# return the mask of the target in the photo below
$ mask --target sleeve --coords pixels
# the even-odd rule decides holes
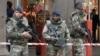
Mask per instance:
[[[66,41],[68,41],[71,37],[70,38],[70,33],[68,28],[65,22],[65,29],[66,37]]]
[[[17,30],[13,25],[11,22],[12,21],[8,21],[7,25],[6,26],[8,36],[7,34],[7,36],[11,38],[15,38],[22,37],[22,33],[18,32],[20,31],[15,31]]]
[[[45,24],[45,25],[42,32],[43,37],[47,40],[49,40],[50,37],[48,27],[47,29],[47,24]]]
[[[81,17],[80,19],[78,15],[74,15],[73,17],[72,15],[71,21],[71,25],[74,31],[79,33],[83,35],[87,34],[86,33],[85,28],[85,24],[83,23],[85,23],[83,19]],[[74,34],[72,30],[71,34],[73,35]]]
[[[78,16],[77,15],[73,15],[75,16],[72,16],[71,21],[72,22],[70,22],[72,27],[75,29],[80,27],[80,24],[78,20]]]
[[[24,17],[23,19],[23,23],[27,28],[29,26],[28,21],[26,17]]]
[[[70,38],[70,33],[67,27],[66,31],[67,35],[67,40],[71,39]]]

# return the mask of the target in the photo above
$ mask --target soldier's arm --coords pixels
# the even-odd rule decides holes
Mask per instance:
[[[23,23],[27,28],[29,26],[28,21],[26,17],[23,17],[23,21],[24,19]]]
[[[65,40],[69,40],[70,38],[70,33],[68,29],[69,28],[66,29],[67,39]]]
[[[16,27],[15,25],[14,27],[13,21],[9,21],[7,24],[7,28],[6,26],[7,30],[8,37],[13,38],[15,38],[24,37],[22,32],[18,31]],[[28,22],[26,18],[23,18],[23,22],[22,23],[27,27],[28,25],[29,27]]]
[[[78,16],[77,15],[73,15],[71,19],[71,24],[74,29],[81,27],[80,26],[80,24],[78,20]]]
[[[80,35],[82,33],[83,34],[87,33],[86,32],[84,28],[85,26],[85,21],[84,20],[79,18],[77,14],[73,16],[72,19],[72,23],[73,29],[79,32],[80,32]]]
[[[12,23],[11,22],[10,20],[7,24],[6,29],[7,27],[7,31],[8,37],[13,38],[18,38],[18,36],[22,36],[22,33],[17,32],[19,31],[14,31],[16,30]]]
[[[32,34],[32,29],[30,28],[28,28],[28,30],[24,32],[28,32],[27,35],[28,34],[26,38],[29,39],[33,38],[31,37],[33,36],[29,33],[30,31]],[[26,27],[30,27],[29,26],[28,21],[26,17],[23,17],[23,22],[22,22]],[[25,34],[25,35],[26,35],[27,34]],[[24,35],[24,37],[25,37],[25,36]]]
[[[68,28],[65,22],[65,27],[66,37],[66,41],[69,41],[71,37],[70,38],[70,33]]]
[[[50,35],[48,33],[49,31],[47,27],[47,24],[45,24],[45,25],[42,32],[43,37],[47,40],[51,39],[50,38]]]

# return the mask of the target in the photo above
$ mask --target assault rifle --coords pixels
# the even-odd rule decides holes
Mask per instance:
[[[57,43],[61,48],[65,48],[66,47],[66,43],[64,38],[60,36],[62,35],[60,34],[58,34],[55,29],[52,28],[54,27],[49,27],[48,25],[48,30],[49,28],[50,32],[52,32],[51,36],[54,36],[56,39]]]
[[[23,22],[23,20],[19,20],[17,23],[18,27],[22,28],[20,32],[28,31],[29,33],[32,37],[33,39],[35,37],[37,40],[41,42],[41,41],[38,37],[38,35],[34,32],[32,30],[29,26],[25,26],[22,22]]]

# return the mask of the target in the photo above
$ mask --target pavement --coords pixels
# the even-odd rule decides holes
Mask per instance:
[[[100,56],[100,46],[96,46],[94,47],[93,48],[93,56]],[[0,56],[6,56],[10,56],[7,50],[5,49],[3,48],[5,47],[0,47]],[[36,53],[35,49],[37,48],[33,47],[30,47],[29,50],[29,56],[36,56],[36,54],[34,53]],[[2,49],[1,50],[1,48],[2,48]],[[1,55],[1,54],[2,54],[3,55]]]
[[[100,56],[100,46],[97,46],[93,47],[93,54],[92,52],[93,56]]]

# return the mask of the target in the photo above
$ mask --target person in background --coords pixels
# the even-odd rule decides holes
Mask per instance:
[[[11,1],[7,1],[7,9],[6,13],[7,11],[6,15],[7,13],[6,24],[10,19],[12,17],[13,17],[14,10],[12,9],[12,5],[13,5]],[[10,42],[9,38],[7,36],[6,38],[6,42]],[[10,50],[10,45],[7,45],[7,48],[9,52]]]
[[[9,21],[9,18],[13,17],[13,15],[14,11],[12,7],[13,5],[11,1],[7,1],[7,21]]]
[[[98,41],[96,39],[96,34],[97,26],[99,26],[99,17],[97,13],[96,15],[96,9],[92,9],[92,11],[90,15],[90,19],[92,19],[92,31],[93,43],[97,43]]]

